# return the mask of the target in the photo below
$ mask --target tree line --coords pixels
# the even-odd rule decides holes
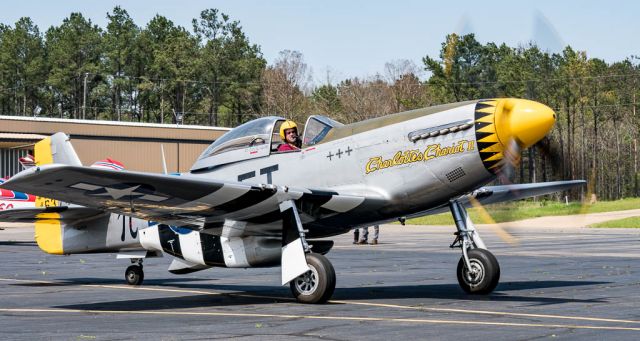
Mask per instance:
[[[73,13],[59,26],[51,27],[43,35],[29,18],[22,18],[12,27],[0,24],[0,114],[155,122],[173,122],[187,120],[193,123],[213,125],[237,125],[259,111],[261,74],[266,65],[259,46],[250,43],[239,23],[215,9],[203,10],[199,18],[193,20],[193,32],[175,24],[165,17],[157,15],[144,28],[138,27],[124,9],[117,7],[107,14],[108,24],[104,30],[79,13]],[[220,122],[220,115],[234,118]]]
[[[523,153],[514,182],[528,182],[567,179],[588,179],[589,188],[573,195],[584,198],[588,193],[596,193],[600,198],[611,199],[640,195],[638,167],[638,138],[640,127],[636,102],[640,72],[637,56],[609,63],[567,46],[561,53],[549,53],[532,44],[517,47],[478,42],[473,35],[447,35],[438,56],[425,56],[419,66],[408,60],[389,61],[377,75],[336,80],[329,78],[320,85],[312,81],[312,73],[300,52],[286,49],[268,66],[258,45],[251,43],[239,22],[215,9],[204,9],[189,29],[177,25],[158,14],[143,27],[136,25],[124,8],[116,7],[107,16],[107,28],[100,28],[79,13],[73,13],[58,26],[51,27],[43,33],[29,18],[22,18],[12,26],[0,24],[0,115],[14,115],[211,125],[232,127],[261,116],[280,115],[302,122],[311,114],[322,114],[344,123],[432,105],[480,98],[515,97],[537,100],[554,108],[558,116],[556,127],[548,138]]]

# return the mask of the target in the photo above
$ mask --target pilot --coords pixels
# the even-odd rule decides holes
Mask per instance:
[[[283,142],[280,146],[279,144],[277,151],[280,152],[288,151],[299,150],[301,146],[301,142],[298,135],[298,131],[297,126],[295,122],[291,120],[286,120],[280,127],[280,136]]]

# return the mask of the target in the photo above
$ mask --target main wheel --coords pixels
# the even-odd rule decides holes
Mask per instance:
[[[489,294],[495,289],[499,281],[500,275],[500,268],[497,260],[494,255],[487,250],[477,248],[468,251],[468,255],[471,269],[467,269],[465,264],[464,257],[461,257],[457,267],[457,276],[459,284],[466,293],[473,294]]]
[[[290,286],[292,293],[297,300],[302,303],[325,303],[332,295],[334,291],[336,283],[336,278],[334,268],[328,259],[321,254],[313,253],[306,254],[306,260],[310,270],[291,281]]]
[[[130,285],[141,285],[144,279],[144,273],[141,265],[132,265],[127,268],[125,272],[125,276],[126,282]]]

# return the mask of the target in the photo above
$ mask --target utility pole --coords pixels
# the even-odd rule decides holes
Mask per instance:
[[[160,118],[160,122],[161,124],[164,123],[164,118],[163,120],[164,114],[164,80],[165,79],[161,80],[161,91],[160,89],[161,94],[161,98],[160,111],[161,109]]]
[[[639,192],[639,188],[638,169],[638,160],[637,156],[638,156],[637,142],[637,138],[634,138],[633,142],[634,166],[634,195],[638,196]]]
[[[83,101],[83,109],[82,118],[85,119],[86,119],[86,105],[87,87],[87,83],[88,73],[85,73],[84,76],[84,82]]]

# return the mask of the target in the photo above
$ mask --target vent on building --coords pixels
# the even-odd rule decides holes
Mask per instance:
[[[462,168],[460,167],[457,168],[446,174],[446,176],[449,182],[453,182],[461,178],[465,175],[466,175]]]

